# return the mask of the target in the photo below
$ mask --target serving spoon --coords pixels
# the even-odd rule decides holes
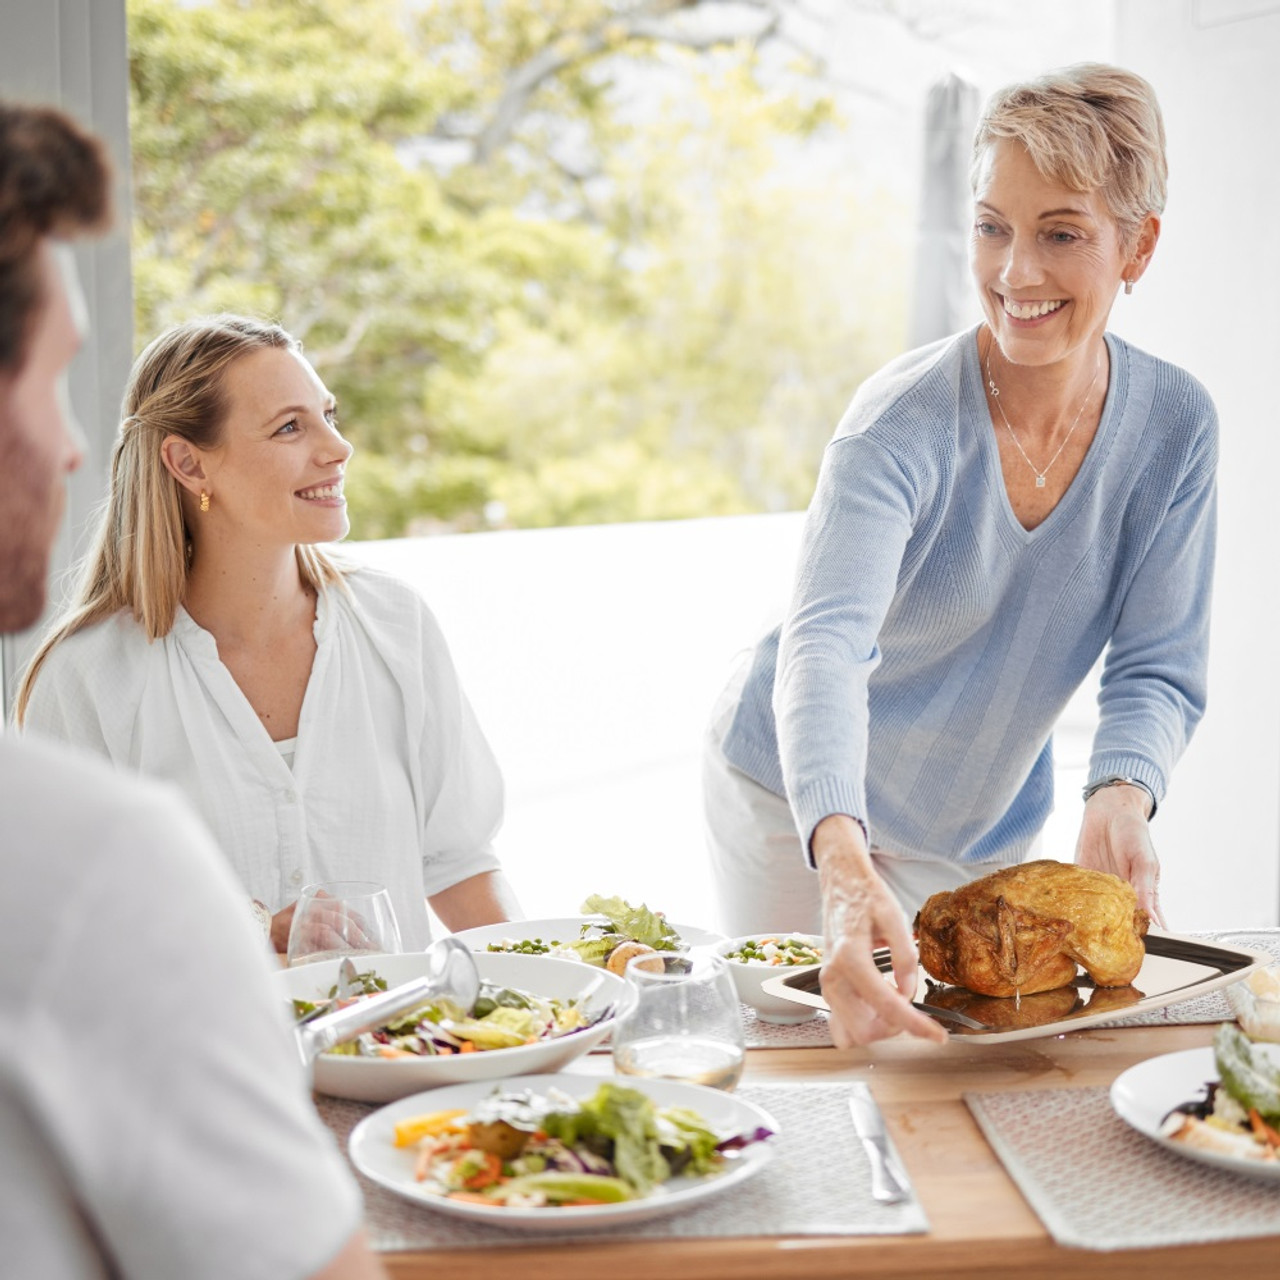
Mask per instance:
[[[299,1056],[309,1079],[316,1056],[334,1047],[384,1025],[398,1015],[444,996],[470,1011],[480,993],[480,978],[472,952],[454,937],[447,936],[433,943],[425,952],[427,971],[423,976],[330,1012],[316,1015],[296,1025],[295,1034]],[[337,986],[339,1000],[358,993],[355,968],[348,956],[340,965]]]

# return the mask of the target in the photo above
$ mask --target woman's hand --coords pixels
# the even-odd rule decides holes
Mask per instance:
[[[947,1041],[945,1029],[911,1005],[917,981],[917,953],[900,905],[872,866],[861,825],[846,815],[831,815],[816,826],[811,843],[822,889],[825,947],[821,990],[831,1009],[831,1028],[835,1046],[842,1048],[870,1043],[905,1031],[940,1044]],[[896,990],[887,983],[876,966],[871,951],[882,944],[890,947]]]
[[[321,891],[316,896],[306,922],[306,951],[343,951],[374,944],[363,934],[364,921],[359,915],[342,907],[341,903],[327,912],[322,901],[332,896]],[[277,953],[286,955],[294,916],[298,905],[297,900],[271,916],[270,941]]]
[[[296,900],[280,911],[272,915],[269,936],[271,944],[275,951],[282,955],[286,954],[290,930],[294,913],[298,904]]]
[[[1141,787],[1120,784],[1101,788],[1087,801],[1076,851],[1076,862],[1080,866],[1117,875],[1131,883],[1137,893],[1137,905],[1147,911],[1155,925],[1164,927],[1158,897],[1160,866],[1150,836],[1147,818],[1151,804],[1150,797]]]

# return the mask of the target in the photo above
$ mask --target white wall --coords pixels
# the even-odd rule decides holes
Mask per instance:
[[[1212,393],[1221,415],[1220,528],[1212,638],[1210,707],[1153,829],[1165,867],[1163,896],[1173,926],[1274,925],[1280,910],[1280,665],[1276,660],[1280,599],[1280,420],[1276,376],[1280,334],[1280,244],[1275,225],[1280,206],[1277,128],[1280,123],[1280,4],[1258,0],[1118,0],[1115,60],[1150,78],[1162,102],[1169,142],[1170,195],[1158,257],[1132,297],[1118,299],[1112,326],[1135,343],[1191,370]]]
[[[780,618],[788,597],[803,516],[786,514],[658,523],[478,534],[346,544],[345,556],[392,571],[417,586],[442,623],[463,682],[507,778],[507,817],[498,846],[526,913],[534,917],[575,915],[584,897],[596,891],[641,900],[685,923],[708,925],[716,918],[703,848],[699,752],[707,716],[736,656]]]

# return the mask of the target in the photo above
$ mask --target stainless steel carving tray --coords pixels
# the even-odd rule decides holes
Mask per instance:
[[[1276,959],[1267,952],[1152,930],[1146,938],[1146,959],[1130,988],[1097,988],[1081,970],[1072,986],[1020,998],[996,999],[937,984],[921,968],[915,998],[918,1007],[935,1017],[951,1034],[993,1043],[1055,1035],[1123,1018],[1184,1001],[1229,986]],[[829,1007],[821,994],[819,970],[813,969],[771,979],[763,985],[767,992],[825,1012]],[[961,1026],[947,1016],[951,1008],[982,1024],[978,1027]],[[876,966],[887,976],[891,971],[887,948],[875,951]]]

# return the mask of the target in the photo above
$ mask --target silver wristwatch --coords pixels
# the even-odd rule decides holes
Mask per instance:
[[[1151,803],[1151,810],[1147,820],[1154,818],[1157,806],[1156,798],[1150,786],[1141,780],[1127,776],[1111,775],[1089,784],[1084,787],[1082,793],[1083,799],[1086,804],[1096,792],[1109,787],[1119,785],[1128,785],[1136,787],[1146,793]]]

